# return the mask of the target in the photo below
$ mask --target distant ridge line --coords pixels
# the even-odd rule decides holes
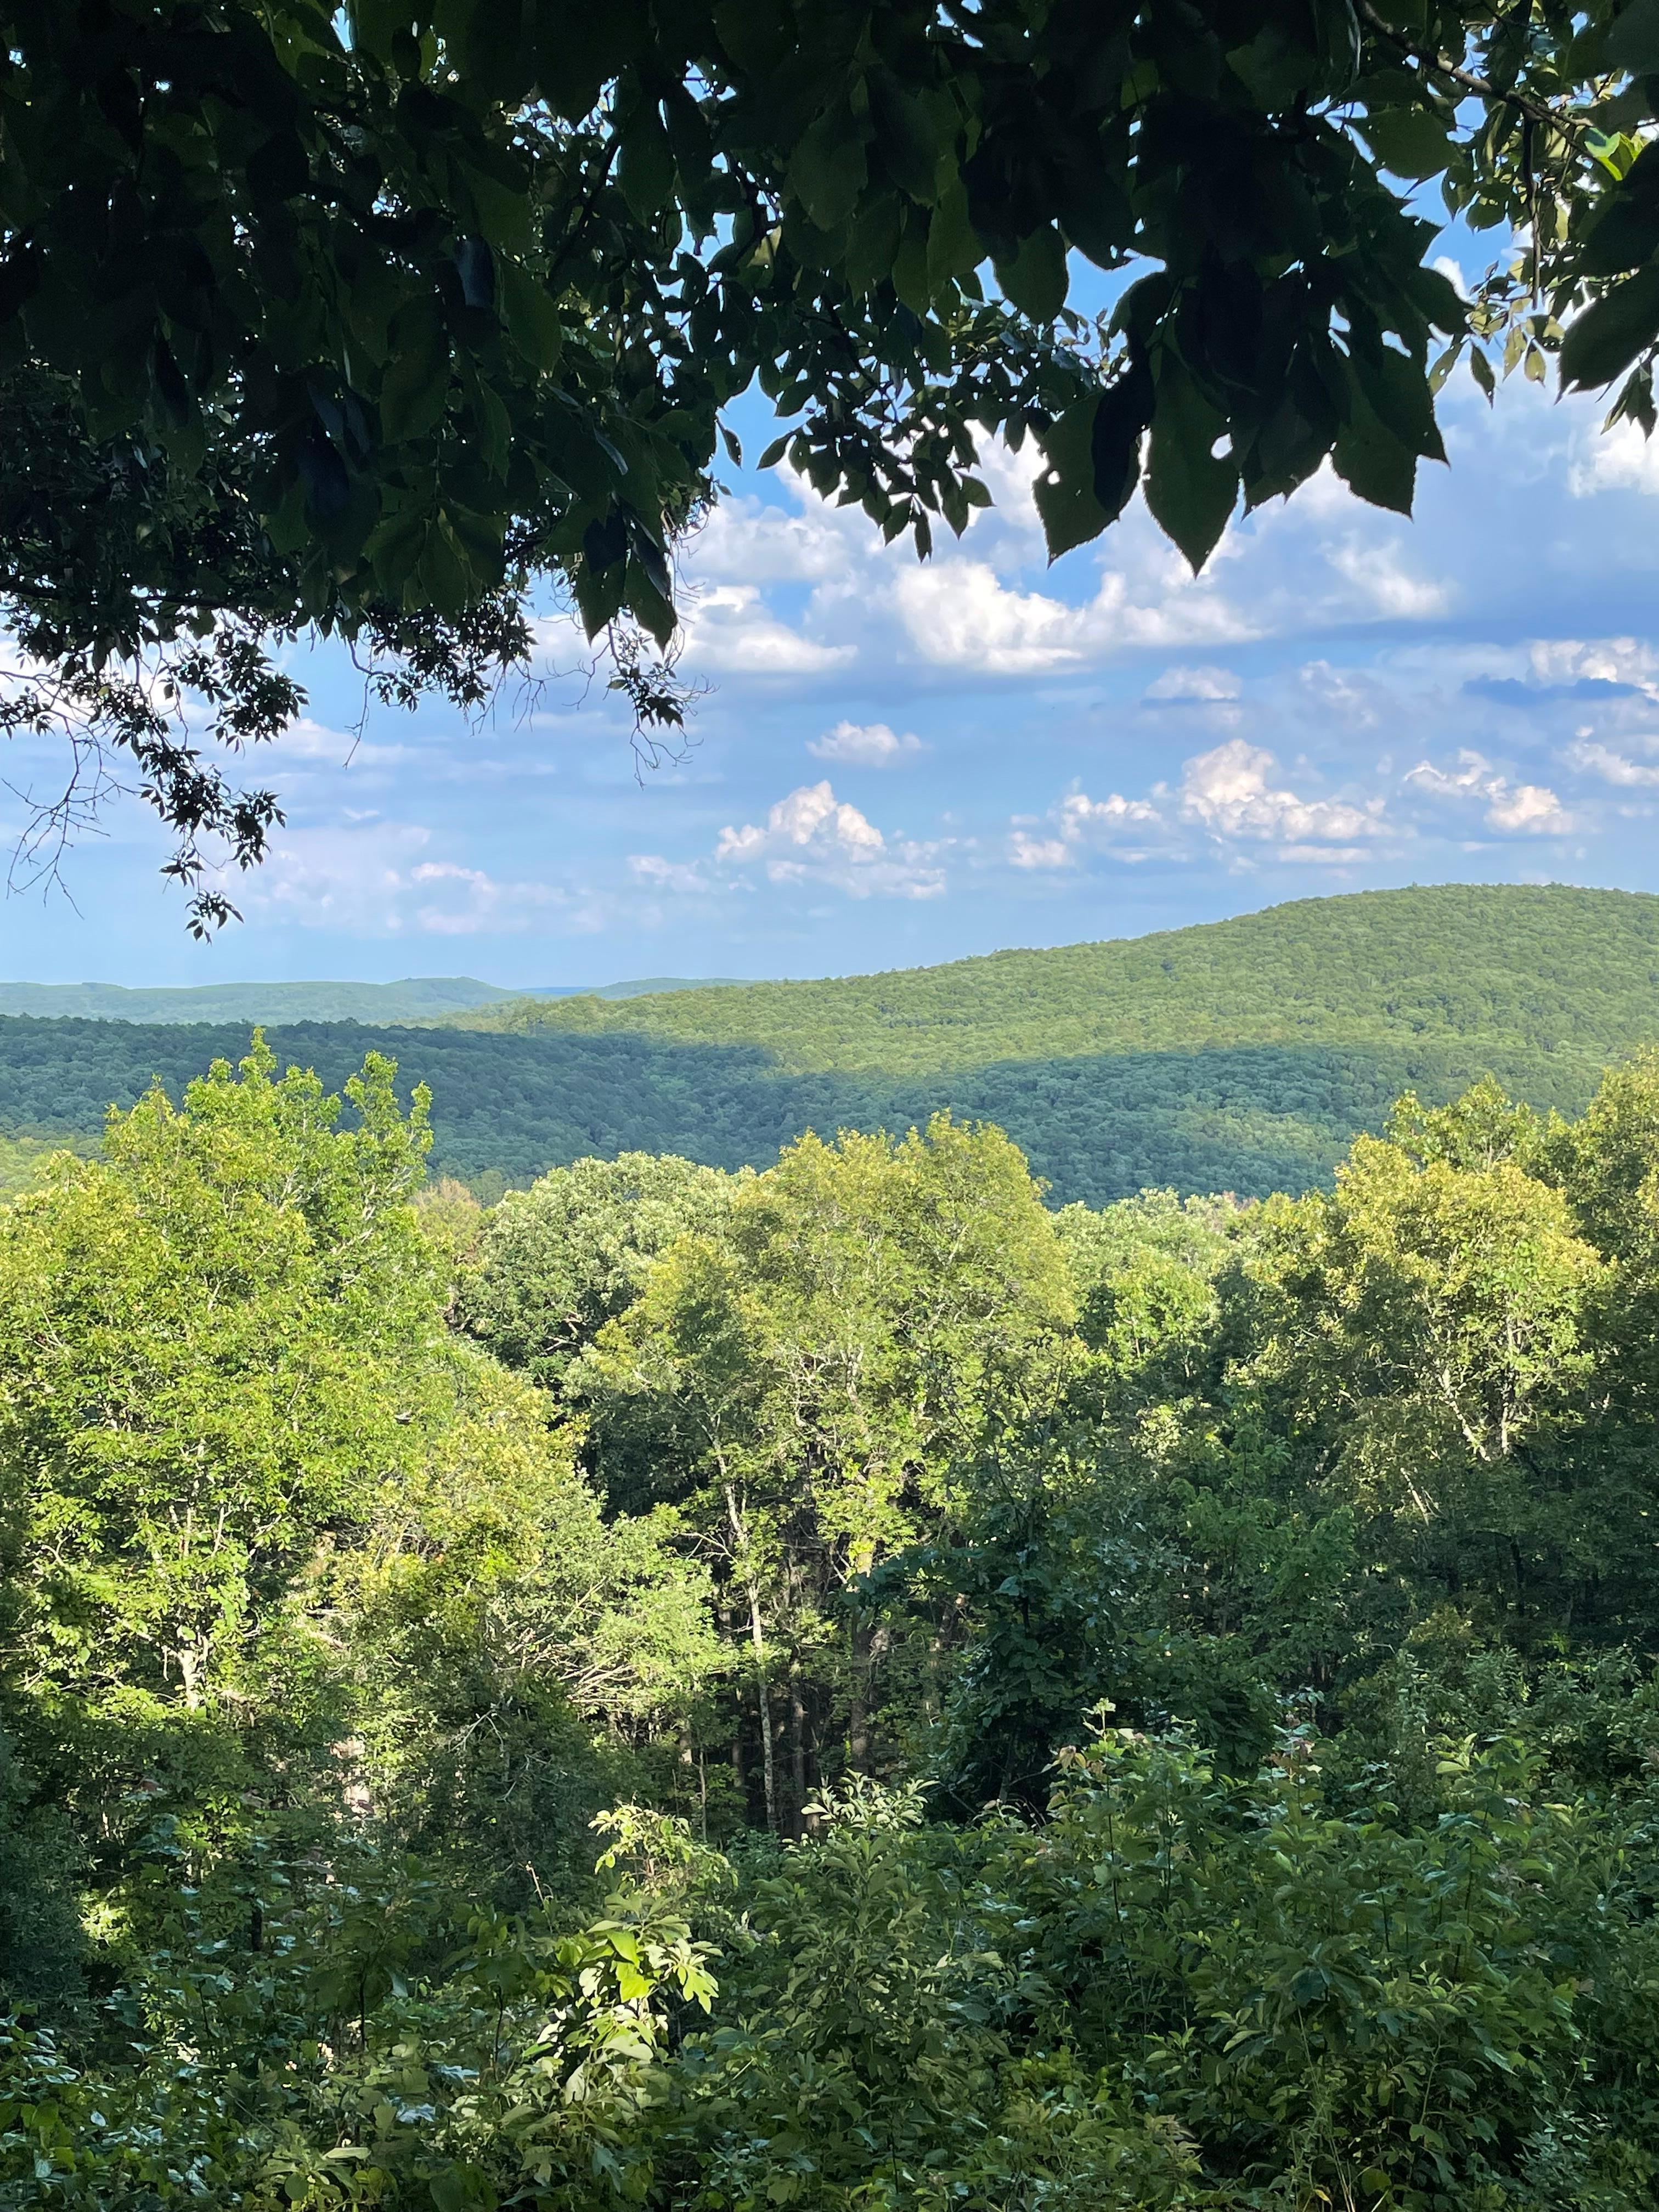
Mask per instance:
[[[265,1021],[273,1050],[337,1090],[371,1048],[398,1060],[401,1085],[432,1092],[432,1174],[459,1176],[485,1197],[572,1159],[671,1152],[719,1167],[768,1166],[804,1130],[905,1128],[942,1109],[1005,1127],[1048,1185],[1049,1203],[1103,1203],[1147,1186],[1255,1196],[1327,1182],[1357,1131],[1379,1128],[1403,1091],[1437,1103],[1486,1073],[1538,1109],[1581,1113],[1607,1066],[1659,1044],[1659,896],[1571,887],[1448,885],[1298,901],[1215,924],[1070,947],[1018,951],[865,977],[647,992],[621,1004],[574,994],[556,1001],[504,994],[455,1015],[423,1011],[379,1021]],[[158,1078],[174,1098],[212,1060],[246,1051],[246,1015],[198,1025],[0,1016],[0,1135],[21,1152],[9,1171],[0,1144],[0,1197],[28,1170],[27,1148],[52,1139],[93,1146],[107,1107],[131,1104]]]
[[[341,981],[246,982],[172,987],[125,987],[105,983],[44,984],[25,981],[0,982],[0,1015],[121,1021],[147,1025],[177,1025],[231,1021],[270,1024],[314,1021],[418,1025],[499,1003],[535,1002],[586,996],[611,1000],[679,991],[726,987],[733,979],[660,977],[629,980],[598,986],[500,987],[470,977],[413,977],[381,984]]]

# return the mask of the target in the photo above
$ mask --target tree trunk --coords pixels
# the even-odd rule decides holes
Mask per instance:
[[[870,1633],[868,1624],[855,1619],[851,1628],[851,1676],[848,1735],[848,1762],[852,1771],[861,1774],[867,1773],[869,1752],[867,1698]]]
[[[762,1744],[763,1790],[767,1825],[773,1833],[778,1832],[773,1719],[765,1669],[763,1633],[758,1587],[751,1583],[748,1587],[751,1642],[754,1656]]]
[[[792,1731],[791,1749],[793,1791],[793,1831],[798,1840],[805,1831],[805,1810],[807,1802],[805,1741],[806,1719],[799,1662],[796,1658],[790,1667],[790,1687]]]
[[[860,1624],[854,1626],[853,1683],[848,1734],[848,1763],[854,1771],[867,1775],[870,1770],[870,1718],[875,1674],[890,1644],[890,1632],[886,1623]]]

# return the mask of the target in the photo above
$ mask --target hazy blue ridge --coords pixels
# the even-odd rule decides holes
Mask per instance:
[[[95,982],[46,985],[24,981],[0,982],[0,1014],[114,1020],[149,1025],[217,1022],[378,1022],[416,1024],[500,1001],[587,996],[610,1000],[722,985],[726,979],[645,978],[596,986],[519,987],[511,990],[469,977],[422,977],[379,984],[349,981],[237,982],[191,987],[130,988]]]

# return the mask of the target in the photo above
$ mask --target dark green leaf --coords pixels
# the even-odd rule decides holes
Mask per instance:
[[[994,264],[997,280],[1006,299],[1023,313],[1039,322],[1050,322],[1064,307],[1068,289],[1065,243],[1056,228],[1047,224],[1024,240],[1012,258],[998,258]]]
[[[1094,496],[1109,521],[1118,518],[1139,480],[1142,439],[1152,421],[1155,395],[1152,377],[1144,362],[1137,361],[1100,396],[1091,431],[1091,454]]]
[[[789,165],[789,182],[814,223],[823,232],[837,228],[852,213],[868,176],[865,149],[843,109],[832,109],[820,115],[801,140]]]
[[[1560,371],[1564,385],[1586,389],[1607,385],[1631,366],[1659,337],[1659,268],[1646,268],[1630,276],[1584,310],[1569,327],[1561,348]]]
[[[672,198],[675,179],[675,161],[669,137],[655,101],[641,100],[623,133],[618,167],[619,182],[631,210],[643,221],[655,219]]]
[[[1042,524],[1050,561],[1099,535],[1111,519],[1096,497],[1092,440],[1098,401],[1091,397],[1077,402],[1039,436],[1048,465],[1033,483],[1034,497]]]
[[[1231,453],[1218,454],[1212,450],[1226,431],[1226,421],[1201,395],[1180,357],[1166,349],[1156,369],[1156,401],[1146,477],[1146,501],[1156,520],[1198,573],[1221,538],[1237,498],[1239,471]]]
[[[1415,180],[1437,174],[1446,167],[1451,150],[1448,135],[1451,119],[1425,101],[1409,107],[1382,110],[1359,119],[1358,127],[1384,167],[1398,176]]]
[[[1638,76],[1659,73],[1659,0],[1632,0],[1617,15],[1607,40],[1607,54],[1613,65]]]
[[[1417,457],[1414,449],[1381,422],[1356,381],[1351,392],[1347,416],[1339,426],[1332,456],[1336,471],[1357,495],[1375,506],[1408,515],[1412,513]]]

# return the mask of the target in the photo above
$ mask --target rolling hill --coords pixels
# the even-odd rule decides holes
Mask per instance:
[[[131,988],[98,983],[47,985],[28,982],[0,982],[0,1015],[25,1015],[164,1024],[222,1021],[419,1023],[509,999],[516,1003],[580,995],[611,1000],[690,988],[720,988],[721,979],[647,978],[598,987],[545,987],[519,994],[469,977],[409,978],[385,984],[344,981],[242,982],[191,987]]]
[[[672,1149],[718,1164],[763,1164],[804,1127],[903,1125],[941,1107],[1007,1127],[1060,1200],[1104,1200],[1150,1184],[1255,1194],[1323,1181],[1356,1131],[1376,1125],[1401,1089],[1443,1098],[1486,1070],[1540,1106],[1581,1107],[1607,1063],[1659,1036],[1659,897],[1559,887],[1443,886],[1304,902],[1175,933],[831,981],[727,986],[624,998],[500,999],[412,1026],[311,1022],[271,1027],[272,1047],[337,1085],[368,1048],[386,1050],[434,1091],[434,1168],[495,1184],[589,1152]],[[110,1100],[131,1101],[154,1074],[174,1091],[210,1058],[246,1049],[246,1025],[158,1026],[0,1017],[0,1134],[41,1139],[90,1131]]]

